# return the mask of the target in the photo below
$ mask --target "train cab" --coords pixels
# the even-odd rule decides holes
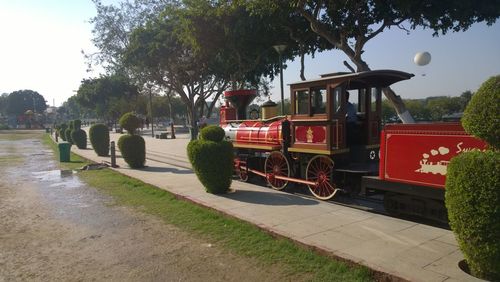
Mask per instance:
[[[335,73],[322,75],[320,79],[300,82],[290,84],[291,102],[291,114],[290,118],[292,139],[288,152],[329,155],[336,155],[350,152],[350,158],[359,158],[350,151],[364,150],[369,152],[379,147],[381,126],[381,109],[382,89],[398,81],[411,78],[413,74],[391,70],[374,71],[355,73]]]

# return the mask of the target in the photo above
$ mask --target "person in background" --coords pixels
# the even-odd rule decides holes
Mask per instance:
[[[249,113],[250,119],[255,120],[259,119],[259,111],[257,109],[254,109],[250,110],[250,115]]]

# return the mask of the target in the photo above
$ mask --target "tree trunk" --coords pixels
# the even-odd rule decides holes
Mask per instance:
[[[191,133],[191,140],[196,140],[198,135],[197,119],[196,110],[195,104],[193,100],[191,100],[190,103],[189,111],[188,112],[190,121]]]
[[[204,99],[200,98],[201,99],[199,103],[199,107],[200,107],[199,111],[199,115],[200,117],[204,116],[205,103]]]
[[[215,96],[213,101],[209,107],[208,108],[207,114],[207,118],[211,117],[211,115],[216,104],[216,102],[219,98],[220,96],[223,92],[223,90],[218,90],[217,94]]]
[[[198,117],[200,118],[204,116],[204,108],[205,100],[204,98],[205,92],[203,80],[200,80],[199,85],[200,83],[200,87],[199,89],[200,91],[199,96],[195,103],[195,109],[197,105],[198,106],[200,107],[199,109],[199,113]],[[195,100],[194,96],[193,99],[194,100]]]
[[[195,87],[191,85],[191,89],[189,91],[190,109],[191,129],[191,140],[196,140],[198,137],[198,126],[197,121],[198,121],[196,105],[196,99]],[[203,89],[201,85],[200,89]]]
[[[390,101],[402,123],[415,123],[414,119],[410,113],[407,109],[403,101],[400,96],[395,93],[390,87],[382,89],[382,90],[387,99]],[[357,72],[364,71],[369,71],[371,70],[367,64],[360,57],[356,58],[352,56],[348,55],[351,60],[357,67]],[[347,54],[349,52],[343,52]]]
[[[301,50],[301,57],[300,61],[301,65],[300,72],[300,77],[302,81],[305,81],[306,79],[304,73],[305,66],[304,63],[304,59],[305,55],[303,50]]]
[[[405,105],[403,101],[400,96],[395,93],[390,87],[388,87],[383,89],[384,94],[391,103],[396,111],[397,114],[403,123],[415,123],[415,122],[412,116],[408,110],[407,110]]]
[[[170,88],[169,91],[167,93],[167,99],[169,110],[169,118],[172,123],[174,123],[174,115],[173,111],[171,97],[172,91]]]

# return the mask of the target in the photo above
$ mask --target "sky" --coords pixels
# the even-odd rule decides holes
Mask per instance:
[[[28,89],[36,91],[45,97],[49,105],[59,106],[77,91],[82,79],[99,75],[86,72],[87,66],[81,51],[90,52],[95,51],[91,42],[92,25],[87,21],[97,13],[91,0],[74,0],[70,1],[56,0],[0,0],[0,93],[10,93],[17,90]],[[367,43],[363,57],[372,69],[395,69],[416,74],[412,79],[394,84],[393,89],[404,98],[423,98],[431,96],[457,96],[466,90],[476,91],[480,84],[491,76],[500,74],[500,21],[489,27],[484,24],[475,24],[466,32],[452,33],[434,38],[430,30],[416,30],[407,35],[405,31],[395,28],[385,31]],[[342,62],[348,59],[341,51],[328,51],[306,59],[306,79],[316,79],[321,74],[347,70]],[[287,61],[283,76],[285,85],[285,98],[289,96],[287,84],[300,80],[299,73],[300,64],[298,58],[294,61]],[[428,51],[432,57],[430,64],[422,67],[414,64],[413,59],[416,52]],[[278,102],[280,94],[279,76],[273,81],[272,99]]]

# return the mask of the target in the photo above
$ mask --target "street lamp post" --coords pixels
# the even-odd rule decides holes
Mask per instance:
[[[284,96],[283,77],[283,69],[282,54],[284,50],[285,50],[287,46],[285,45],[276,45],[272,47],[277,51],[279,55],[280,73],[280,80],[281,100],[281,114],[284,115],[285,113]]]

